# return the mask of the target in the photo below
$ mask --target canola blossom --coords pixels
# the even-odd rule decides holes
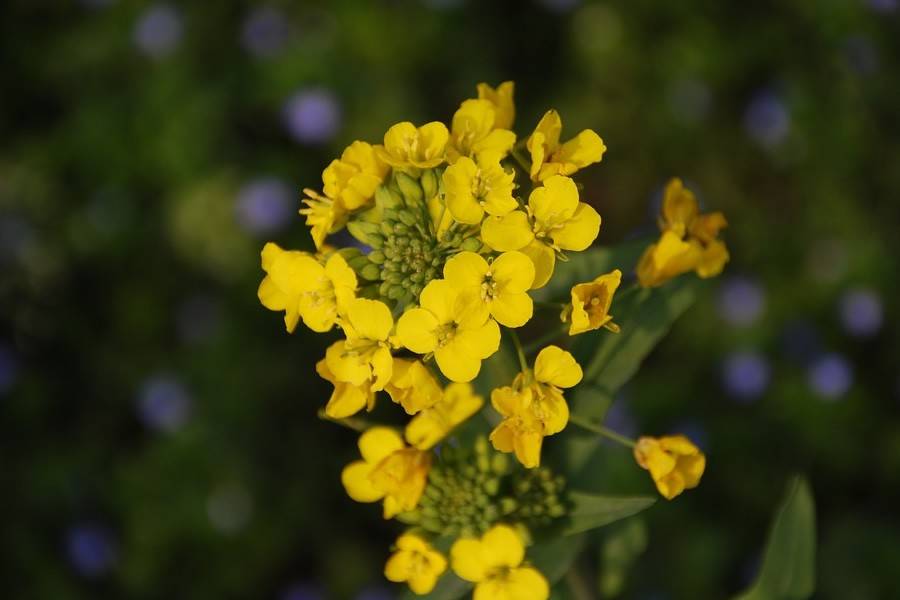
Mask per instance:
[[[323,169],[321,189],[306,189],[299,211],[310,231],[312,247],[294,251],[269,241],[262,250],[258,298],[264,307],[282,316],[288,334],[301,327],[335,336],[314,369],[331,393],[308,407],[323,418],[357,430],[359,457],[344,468],[339,478],[348,496],[359,503],[381,503],[382,515],[403,525],[384,567],[384,576],[420,596],[435,593],[450,576],[464,581],[476,600],[546,600],[560,570],[531,548],[554,540],[585,508],[580,503],[609,501],[576,490],[579,471],[568,468],[569,439],[599,435],[628,447],[660,496],[670,500],[699,484],[707,459],[685,436],[626,438],[597,422],[607,389],[600,385],[607,364],[644,324],[635,316],[647,298],[666,299],[668,281],[691,272],[704,279],[720,273],[729,257],[720,234],[727,224],[722,213],[701,214],[694,194],[675,178],[667,185],[659,221],[660,239],[649,242],[638,264],[625,264],[614,251],[599,255],[591,248],[602,234],[599,207],[618,200],[597,197],[573,178],[601,160],[607,148],[601,137],[589,128],[562,142],[562,117],[554,110],[547,111],[532,131],[517,135],[513,82],[496,85],[478,84],[475,96],[463,101],[448,122],[400,122],[387,128],[381,140],[354,141]],[[402,428],[372,421],[375,404],[403,419]],[[331,235],[344,231],[358,243],[337,248]],[[625,368],[635,371],[644,355],[632,352]]]

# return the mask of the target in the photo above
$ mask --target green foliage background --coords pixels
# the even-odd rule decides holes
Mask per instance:
[[[396,593],[379,574],[396,527],[381,520],[378,508],[354,505],[339,486],[338,470],[356,456],[355,435],[314,417],[330,391],[311,368],[331,338],[300,332],[288,337],[279,318],[257,304],[258,251],[268,238],[290,247],[311,246],[299,216],[270,233],[254,233],[235,206],[246,183],[276,177],[289,187],[292,214],[302,187],[318,187],[321,169],[353,139],[377,140],[394,121],[447,119],[478,82],[517,81],[518,132],[524,135],[548,107],[560,109],[567,132],[595,128],[610,149],[601,164],[583,172],[584,196],[604,217],[598,244],[608,246],[652,234],[654,204],[667,177],[681,175],[696,189],[706,208],[725,211],[732,259],[723,277],[701,287],[700,297],[617,398],[612,426],[635,433],[689,432],[707,451],[710,465],[700,488],[644,512],[644,526],[610,527],[592,535],[578,566],[590,591],[624,563],[621,598],[728,598],[748,586],[759,566],[766,527],[792,472],[807,473],[817,503],[817,599],[881,599],[895,592],[900,474],[896,227],[900,222],[900,8],[894,0],[682,2],[331,0],[269,3],[287,26],[283,43],[265,57],[248,50],[245,27],[263,5],[235,0],[168,4],[104,0],[10,1],[0,8],[0,483],[3,489],[0,576],[10,598],[383,598]],[[285,105],[303,90],[327,90],[340,108],[337,128],[321,143],[299,142],[285,127]],[[649,494],[653,485],[624,452],[610,446],[589,468],[597,493]],[[140,400],[161,377],[181,388],[191,407],[183,426],[160,432],[141,419]],[[762,356],[771,371],[764,392],[751,401],[738,402],[723,381],[723,368],[735,351]],[[851,335],[841,318],[842,298],[854,289],[868,289],[880,298],[884,324],[870,336]],[[852,384],[836,400],[824,400],[808,382],[819,356],[837,354],[852,368]],[[743,280],[765,297],[761,312],[741,327],[726,319],[730,288]],[[146,41],[147,19],[163,5],[176,20]],[[170,46],[148,54],[167,35]]]

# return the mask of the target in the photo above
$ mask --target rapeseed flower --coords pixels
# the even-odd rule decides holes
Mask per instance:
[[[504,326],[513,328],[523,326],[533,315],[533,301],[527,293],[533,282],[535,272],[533,262],[524,254],[517,251],[505,252],[489,263],[479,254],[466,251],[457,254],[446,262],[444,269],[444,278],[456,291],[458,295],[457,303],[461,306],[464,313],[471,313],[479,319],[485,319],[489,316]]]
[[[556,110],[550,110],[544,115],[525,144],[531,157],[530,177],[535,181],[543,181],[555,175],[570,176],[580,169],[600,161],[606,149],[602,139],[593,130],[585,129],[574,138],[560,145],[559,140],[563,124]]]
[[[605,274],[601,275],[590,282],[578,284],[572,287],[570,294],[571,302],[563,309],[562,320],[570,323],[568,335],[574,335],[604,327],[615,333],[619,332],[619,326],[612,322],[613,317],[609,313],[613,297],[621,282],[621,272],[617,269]]]
[[[424,596],[432,591],[439,577],[447,569],[447,559],[420,536],[410,533],[405,533],[398,538],[395,543],[395,550],[385,565],[384,572],[386,578],[390,581],[399,583],[406,582],[413,593]]]
[[[447,150],[448,163],[454,163],[461,157],[479,158],[488,155],[494,156],[498,159],[505,157],[516,142],[515,132],[495,127],[496,111],[493,103],[488,100],[470,99],[463,102],[452,118],[451,125],[450,140]]]
[[[472,416],[482,407],[484,400],[481,396],[476,394],[470,383],[451,383],[445,389],[441,398],[431,406],[422,410],[406,425],[405,436],[407,442],[418,449],[425,450],[429,449],[446,437],[452,430]]]
[[[494,88],[484,82],[477,85],[478,98],[484,100],[490,101],[494,108],[495,112],[494,126],[499,129],[511,129],[515,118],[514,91],[514,82],[510,81],[506,81]]]
[[[444,171],[443,178],[447,207],[455,220],[461,223],[480,225],[485,213],[502,216],[519,207],[513,195],[514,187],[514,171],[506,171],[501,164],[497,154],[480,155],[477,162],[468,157],[461,157]]]
[[[674,435],[657,438],[644,436],[639,438],[634,448],[634,456],[637,463],[649,472],[660,494],[670,501],[687,489],[697,487],[705,469],[706,461],[705,455],[684,435]]]
[[[377,187],[383,182],[390,168],[379,158],[375,147],[363,141],[355,141],[346,148],[339,159],[334,159],[324,171],[322,177],[324,185],[324,192],[327,197],[340,201],[344,209],[351,211],[359,209],[369,203],[374,196]]]
[[[394,402],[400,404],[408,415],[414,415],[424,409],[431,407],[441,399],[443,393],[437,380],[428,368],[419,360],[413,360],[394,358],[392,378],[385,388]]]
[[[417,128],[410,122],[402,122],[393,126],[385,133],[383,146],[376,147],[376,153],[381,160],[391,166],[402,170],[415,169],[426,169],[435,167],[444,162],[449,135],[447,128],[444,124],[434,121]]]

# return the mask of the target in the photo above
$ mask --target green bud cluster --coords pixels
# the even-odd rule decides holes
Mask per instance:
[[[441,448],[439,459],[429,472],[428,484],[416,510],[403,515],[403,520],[435,534],[454,537],[480,535],[489,529],[491,525],[506,517],[516,509],[517,505],[502,496],[504,480],[509,470],[509,460],[506,455],[492,451],[485,437],[477,438],[473,448],[453,447],[446,445]]]
[[[416,302],[425,285],[432,280],[441,277],[446,260],[460,250],[478,251],[482,247],[477,228],[453,225],[439,236],[429,211],[428,200],[442,197],[441,170],[428,168],[416,178],[395,170],[390,180],[376,190],[375,207],[360,214],[347,224],[350,234],[373,249],[370,253],[354,257],[349,263],[360,279],[361,295],[379,299],[391,305],[398,304],[402,306]]]
[[[478,437],[472,448],[443,446],[439,458],[430,471],[427,486],[416,510],[402,515],[400,519],[439,536],[480,536],[498,521],[521,523],[530,529],[549,525],[553,520],[567,514],[564,479],[545,467],[529,470],[512,467],[508,455],[494,451],[485,437]]]
[[[529,528],[537,528],[549,525],[553,520],[565,516],[568,512],[565,491],[566,487],[565,478],[561,475],[555,475],[548,467],[540,467],[518,473],[512,480],[512,492],[519,505],[512,515],[515,520],[525,523]]]

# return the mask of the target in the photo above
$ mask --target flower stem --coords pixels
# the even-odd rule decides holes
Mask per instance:
[[[509,329],[510,335],[516,350],[520,368],[523,373],[528,371],[528,364],[526,360],[524,351],[520,340],[517,334],[514,329]]]
[[[605,437],[627,447],[632,448],[636,445],[636,441],[620,434],[604,426],[593,423],[588,419],[574,414],[570,414],[569,421],[586,430]]]

